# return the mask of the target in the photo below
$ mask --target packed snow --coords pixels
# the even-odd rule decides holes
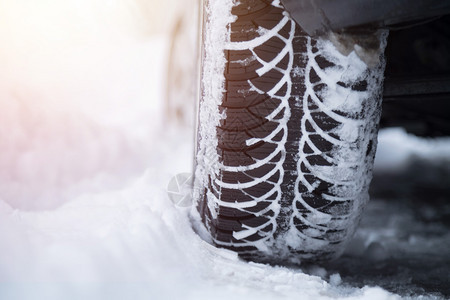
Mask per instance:
[[[2,49],[0,58],[0,299],[377,299],[397,299],[402,297],[443,298],[445,294],[418,288],[406,271],[395,277],[386,264],[396,264],[396,258],[415,248],[413,262],[425,266],[428,250],[433,249],[430,255],[441,257],[443,262],[437,277],[444,289],[449,286],[448,257],[442,254],[450,243],[448,230],[434,223],[417,223],[408,209],[387,200],[373,201],[368,208],[360,229],[342,261],[354,257],[356,262],[365,261],[352,269],[352,264],[324,266],[272,266],[241,261],[233,252],[215,248],[203,240],[193,231],[188,215],[189,208],[174,205],[165,188],[174,175],[192,171],[193,143],[193,129],[171,124],[164,116],[164,86],[167,46],[167,37],[141,35],[128,38],[127,33],[121,33],[116,37],[80,45],[71,43],[62,48],[38,48],[29,56],[20,56],[14,47]],[[410,136],[398,129],[381,132],[376,166],[381,172],[408,166],[411,156],[447,164],[450,159],[450,141],[446,139],[430,142]],[[392,288],[381,278],[390,273],[390,284],[400,286]],[[370,264],[371,277],[359,269]],[[106,27],[99,32],[109,32]]]

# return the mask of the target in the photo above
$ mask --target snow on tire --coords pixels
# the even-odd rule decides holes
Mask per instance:
[[[308,37],[277,1],[253,0],[208,0],[205,5],[206,18],[204,28],[202,75],[202,94],[200,100],[195,173],[194,199],[196,206],[195,214],[204,225],[210,238],[215,245],[236,251],[244,258],[258,261],[283,262],[315,261],[331,259],[341,254],[349,237],[353,234],[363,206],[368,200],[368,192],[377,140],[384,62],[381,57],[379,65],[370,68],[353,53],[347,56],[340,54],[330,41]],[[380,47],[384,48],[386,35],[380,37]]]

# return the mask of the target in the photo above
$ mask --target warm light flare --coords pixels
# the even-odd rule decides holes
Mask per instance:
[[[148,116],[159,109],[162,96],[161,92],[164,78],[165,50],[165,40],[153,36],[164,32],[161,21],[168,22],[161,10],[170,15],[170,10],[160,1],[116,0],[111,1],[91,0],[47,0],[37,1],[15,0],[2,0],[0,5],[0,198],[16,208],[29,209],[50,208],[62,204],[82,190],[94,190],[121,184],[128,174],[145,169],[146,151],[153,146],[147,135],[158,121]]]

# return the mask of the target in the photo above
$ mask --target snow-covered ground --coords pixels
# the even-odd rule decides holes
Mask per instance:
[[[409,136],[397,128],[381,132],[374,184],[375,199],[370,203],[354,240],[344,257],[331,265],[291,267],[266,265],[244,262],[232,252],[212,247],[197,236],[191,228],[187,208],[177,207],[171,202],[166,190],[169,181],[175,174],[192,171],[193,129],[171,124],[162,116],[167,45],[167,37],[149,36],[129,37],[125,32],[117,37],[54,48],[58,41],[50,43],[48,47],[34,48],[40,42],[14,45],[0,53],[0,299],[342,299],[394,299],[402,297],[442,298],[450,296],[449,217],[450,139],[428,141]],[[29,50],[17,53],[26,45]]]

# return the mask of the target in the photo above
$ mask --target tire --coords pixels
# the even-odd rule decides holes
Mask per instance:
[[[205,5],[201,93],[197,138],[194,191],[193,195],[197,210],[192,213],[206,227],[207,237],[214,245],[236,251],[245,259],[263,262],[279,263],[328,260],[339,256],[355,230],[364,205],[368,200],[368,191],[377,141],[378,124],[381,111],[381,97],[384,63],[382,56],[377,66],[369,68],[352,52],[348,57],[338,52],[330,41],[308,37],[277,1],[253,0],[208,0]],[[380,37],[380,49],[384,49],[386,34]]]

